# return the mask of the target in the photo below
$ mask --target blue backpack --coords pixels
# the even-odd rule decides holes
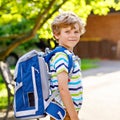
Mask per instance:
[[[67,51],[66,48],[62,47],[63,46],[59,46],[54,49],[55,50],[49,51],[48,49],[45,53],[41,52],[38,52],[34,50],[27,53],[21,57],[19,59],[16,65],[14,77],[15,81],[15,85],[14,104],[14,114],[16,118],[25,119],[40,118],[44,117],[48,114],[52,117],[57,120],[63,120],[66,114],[64,109],[58,104],[53,101],[58,92],[57,90],[53,93],[51,94],[50,90],[49,81],[50,77],[49,70],[49,62],[52,56],[57,52],[63,52],[67,54],[69,62],[69,64],[68,68],[69,74],[71,73],[73,64],[72,55],[65,52]]]

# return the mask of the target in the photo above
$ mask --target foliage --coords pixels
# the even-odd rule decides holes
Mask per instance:
[[[20,45],[29,41],[34,40],[35,42],[42,38],[48,39],[53,37],[52,36],[50,26],[53,19],[58,13],[58,10],[69,11],[73,11],[85,21],[87,20],[88,15],[92,13],[95,14],[103,15],[107,15],[111,8],[115,9],[116,10],[120,10],[120,1],[118,0],[69,0],[48,0],[44,1],[34,0],[1,0],[0,3],[0,18],[1,16],[0,23],[0,41],[2,41],[2,43],[6,44],[6,41],[10,43],[9,45],[6,45],[5,49],[0,51],[0,60],[4,60],[6,56],[7,56],[16,48]]]

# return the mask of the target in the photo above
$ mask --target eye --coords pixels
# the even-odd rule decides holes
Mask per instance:
[[[73,32],[75,33],[79,33],[78,29],[77,31]]]
[[[68,30],[66,30],[65,33],[70,33],[70,31]]]

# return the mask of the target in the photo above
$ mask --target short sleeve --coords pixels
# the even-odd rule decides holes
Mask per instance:
[[[68,58],[66,54],[62,52],[57,52],[53,57],[52,59],[52,63],[57,74],[58,74],[64,71],[68,73]]]

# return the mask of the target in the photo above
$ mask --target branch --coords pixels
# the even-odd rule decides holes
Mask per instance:
[[[43,13],[39,12],[38,15],[37,20],[36,18],[36,23],[31,31],[31,34],[34,34],[32,35],[33,37],[36,33],[36,32],[43,24],[41,26],[41,21],[46,15],[52,7],[55,2],[55,0],[51,0],[50,5],[49,3],[48,9],[47,7]],[[29,33],[23,33],[21,34],[15,34],[7,36],[0,37],[0,40],[15,39],[16,39]],[[50,17],[51,16],[47,17],[47,19]],[[47,20],[46,20],[46,21],[47,21]]]
[[[52,16],[55,12],[59,10],[59,9],[64,3],[68,1],[69,0],[63,0],[63,1],[59,6],[55,8],[53,12],[48,15],[47,16],[42,23],[40,27]]]
[[[36,18],[36,23],[32,30],[25,34],[19,38],[16,38],[15,42],[14,40],[13,43],[9,45],[5,51],[0,52],[0,59],[3,60],[4,60],[7,55],[10,55],[8,54],[12,51],[18,46],[23,43],[28,41],[34,37],[36,33],[36,32],[39,28],[41,26],[41,28],[43,24],[41,25],[41,21],[45,18],[45,15],[46,17],[48,12],[49,12],[53,5],[56,1],[57,0],[51,0],[50,4],[49,5],[45,10],[43,13],[39,13],[37,19]]]
[[[40,24],[41,21],[46,15],[52,7],[53,5],[56,1],[57,0],[51,0],[50,5],[49,3],[48,9],[47,7],[43,13],[41,13],[43,14],[39,13],[37,18],[36,23],[32,31],[32,34],[35,34],[37,30],[38,30],[41,25]]]
[[[10,3],[10,0],[6,1],[4,1],[4,4],[1,4],[0,9],[1,10],[7,10],[3,8],[5,7],[4,6],[9,3]]]
[[[24,33],[20,34],[15,34],[7,36],[4,36],[0,37],[0,42],[2,40],[15,39],[16,39],[26,34]]]

